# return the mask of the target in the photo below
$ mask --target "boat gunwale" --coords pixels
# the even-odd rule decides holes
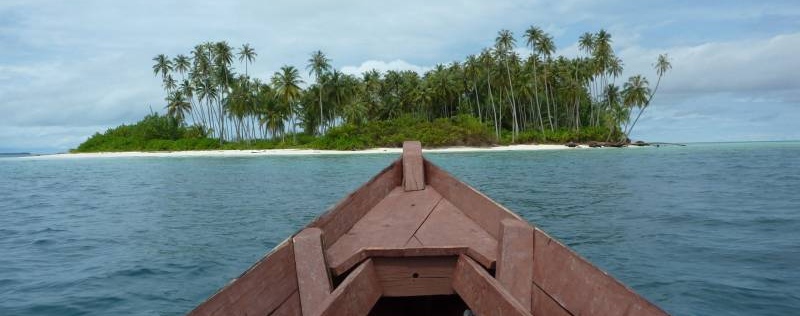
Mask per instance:
[[[386,197],[391,189],[367,206],[361,205],[363,213],[350,223],[344,223],[349,227],[337,229],[344,231],[326,232],[326,227],[337,220],[336,216],[342,212],[348,212],[347,206],[364,194],[375,194],[368,187],[385,177],[394,177],[389,179],[392,189],[403,185],[403,164],[402,157],[395,160],[367,181],[362,184],[274,247],[246,270],[228,282],[221,288],[195,307],[189,314],[194,313],[262,264],[271,256],[291,242],[290,241],[304,229],[315,227],[323,230],[322,244],[324,251],[349,230],[380,201]],[[465,182],[458,179],[423,156],[425,183],[441,194],[443,198],[452,202],[454,198],[447,196],[454,192],[441,189],[442,181],[435,185],[433,179],[438,178],[444,182],[452,182],[464,188],[456,188],[457,193],[468,193],[486,201],[502,214],[531,226],[534,230],[534,255],[536,251],[536,234],[546,237],[548,245],[554,241],[560,251],[566,250],[566,255],[576,260],[589,269],[589,274],[611,280],[607,285],[619,286],[627,296],[628,308],[633,307],[638,301],[641,307],[651,307],[665,315],[669,315],[665,311],[604,270],[597,266],[563,243],[535,225]],[[363,248],[346,260],[347,268],[335,275],[343,275],[371,258],[392,258],[454,256],[464,255],[478,262],[487,269],[493,269],[495,262],[487,266],[475,255],[475,251],[469,247],[423,247],[406,248],[387,248],[371,247]],[[573,305],[564,301],[540,284],[542,280],[533,279],[533,284],[566,312],[573,314],[581,313],[581,310],[572,310],[565,305]],[[465,216],[476,223],[499,242],[500,238],[492,229],[487,229],[487,225],[495,225],[471,216],[473,212],[466,212],[459,208]],[[531,269],[535,269],[536,255],[531,263]],[[497,226],[501,222],[503,218],[497,218]]]

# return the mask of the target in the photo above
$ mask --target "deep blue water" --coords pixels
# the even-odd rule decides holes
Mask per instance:
[[[188,311],[256,261],[270,249],[397,158],[397,155],[205,158],[109,158],[84,159],[0,158],[0,315],[106,315],[110,314],[173,315]],[[739,143],[735,144],[698,144],[685,147],[573,150],[527,152],[426,154],[432,161],[533,222],[673,315],[792,315],[800,311],[800,143]]]

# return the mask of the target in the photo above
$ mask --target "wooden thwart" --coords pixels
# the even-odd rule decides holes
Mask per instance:
[[[405,141],[403,145],[402,164],[403,162],[403,185],[405,191],[413,191],[425,189],[425,174],[421,149],[421,143],[417,141]]]
[[[523,306],[495,279],[482,267],[474,261],[466,256],[462,255],[457,262],[453,278],[453,288],[476,315],[531,315],[528,309]]]
[[[367,260],[360,265],[353,271],[345,279],[320,306],[320,314],[312,314],[315,315],[334,316],[347,315],[367,315],[378,300],[382,294],[382,289],[377,277],[375,269],[372,260]]]
[[[531,310],[533,271],[530,264],[533,262],[534,242],[534,232],[531,226],[518,220],[506,219],[501,222],[501,239],[499,243],[499,252],[497,262],[496,279],[527,309]]]
[[[377,275],[383,289],[383,295],[387,297],[397,297],[443,295],[453,294],[452,285],[453,271],[457,256],[438,257],[373,258]]]
[[[389,316],[411,313],[461,316],[466,308],[478,315],[666,315],[661,310],[560,243],[507,209],[423,158],[420,142],[404,142],[402,157],[296,234],[279,245],[270,253],[191,312],[190,315],[376,315]]]
[[[322,230],[318,228],[306,228],[299,233],[293,238],[298,285],[303,315],[314,315],[322,302],[331,293],[331,282],[324,256],[321,237],[322,235]]]

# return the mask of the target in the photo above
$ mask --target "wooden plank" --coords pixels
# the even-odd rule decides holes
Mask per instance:
[[[340,275],[361,262],[369,258],[388,257],[392,258],[413,257],[449,256],[457,256],[465,253],[471,257],[481,257],[472,250],[466,247],[420,247],[398,248],[388,248],[373,247],[362,249],[354,255],[345,260],[338,269],[331,269],[335,275]]]
[[[424,168],[421,150],[421,143],[418,141],[404,141],[403,146],[402,160],[403,162],[403,184],[405,191],[425,190],[425,185]]]
[[[572,314],[577,315],[666,315],[666,313],[634,292],[563,245],[537,228],[534,233],[534,253],[533,276],[534,283]]]
[[[526,223],[516,220],[506,219],[501,222],[501,233],[502,237],[499,244],[499,252],[497,260],[496,278],[526,309],[531,310],[532,284],[532,273],[534,237],[533,228]]]
[[[315,314],[315,310],[330,293],[332,289],[331,282],[324,256],[321,238],[323,232],[318,228],[306,228],[299,233],[293,238],[298,286],[303,314],[308,315]]]
[[[288,240],[278,246],[236,279],[232,281],[206,301],[195,308],[189,315],[223,315],[268,314],[273,311],[298,289],[297,284],[293,246]]]
[[[352,267],[343,265],[347,263],[358,263],[348,259],[358,254],[362,249],[371,247],[392,248],[400,248],[404,246],[422,224],[442,197],[432,187],[424,190],[406,192],[401,187],[397,187],[374,207],[345,234],[341,236],[337,242],[329,246],[326,252],[329,265],[337,276]]]
[[[486,267],[489,268],[493,267],[497,257],[498,242],[478,225],[462,213],[449,201],[443,199],[433,211],[414,236],[426,247],[465,247],[474,251],[469,255],[474,259]]]
[[[420,248],[424,247],[422,243],[414,236],[413,235],[406,244],[405,246],[404,244],[404,248]]]
[[[269,316],[303,316],[301,305],[299,291],[296,291],[285,301],[274,311]]]
[[[573,316],[567,310],[552,298],[545,293],[544,291],[534,284],[532,284],[532,294],[531,301],[532,307],[531,311],[533,315],[562,316]]]
[[[383,290],[383,296],[390,297],[422,296],[437,295],[448,295],[453,294],[452,285],[452,278],[457,257],[453,256],[443,257],[435,257],[379,258],[373,258],[376,274]]]
[[[457,262],[453,278],[453,288],[476,315],[531,315],[528,309],[523,306],[495,279],[481,266],[470,258],[462,255]]]
[[[360,187],[312,222],[308,227],[317,227],[323,229],[323,245],[332,245],[371,209],[396,187],[401,185],[402,177],[402,165],[401,160],[398,160]]]
[[[332,316],[347,315],[367,315],[378,300],[382,294],[382,289],[377,277],[372,260],[367,260],[356,268],[345,279],[331,294],[322,304],[319,315],[328,315]]]
[[[423,164],[426,171],[428,185],[434,187],[444,198],[448,200],[460,210],[465,215],[471,219],[496,239],[500,239],[500,221],[508,218],[513,219],[524,220],[517,215],[498,204],[483,194],[453,177],[449,174],[428,161],[426,159]]]

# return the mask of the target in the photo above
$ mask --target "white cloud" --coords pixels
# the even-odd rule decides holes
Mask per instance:
[[[340,69],[344,74],[359,75],[374,69],[384,74],[387,70],[404,71],[408,70],[416,72],[421,75],[432,68],[430,67],[420,66],[409,63],[403,60],[399,59],[387,62],[378,60],[369,60],[364,62],[357,66],[345,66]]]
[[[791,3],[727,4],[720,14],[718,5],[700,3],[687,8],[674,8],[673,3],[634,4],[617,1],[599,3],[587,0],[552,2],[537,0],[484,1],[470,0],[439,2],[416,0],[383,2],[358,0],[326,1],[153,2],[8,0],[0,2],[0,114],[1,148],[47,143],[60,150],[73,147],[94,131],[138,119],[152,107],[161,111],[163,97],[158,80],[152,76],[150,59],[157,54],[187,53],[193,45],[206,41],[226,40],[235,46],[250,42],[260,55],[250,69],[251,75],[266,79],[283,64],[294,65],[306,76],[305,64],[311,52],[320,48],[332,59],[334,66],[354,75],[371,69],[427,71],[431,65],[459,60],[492,44],[498,30],[506,27],[516,33],[520,53],[527,53],[521,34],[533,23],[555,36],[561,52],[574,56],[574,44],[581,33],[606,28],[612,32],[616,49],[625,60],[627,73],[643,73],[653,80],[655,75],[650,66],[659,52],[669,52],[675,68],[667,76],[655,103],[669,101],[681,102],[708,94],[732,91],[741,94],[734,97],[745,104],[777,99],[798,103],[797,85],[799,38],[796,32],[797,6]],[[767,17],[779,17],[791,24],[765,24],[759,33],[738,36],[727,29],[703,29],[708,21],[721,21],[732,27]],[[675,30],[675,26],[695,26],[703,36],[697,37]],[[31,132],[43,128],[44,135]]]
[[[652,65],[660,53],[668,53],[672,61],[673,69],[666,74],[660,89],[665,93],[717,93],[721,92],[742,93],[762,93],[774,91],[800,90],[800,80],[797,79],[800,72],[800,58],[796,57],[800,49],[800,33],[778,35],[764,39],[746,39],[722,42],[711,42],[694,46],[687,46],[659,49],[649,49],[634,45],[619,52],[626,64],[626,76],[638,73],[644,74],[654,82],[656,75]]]

